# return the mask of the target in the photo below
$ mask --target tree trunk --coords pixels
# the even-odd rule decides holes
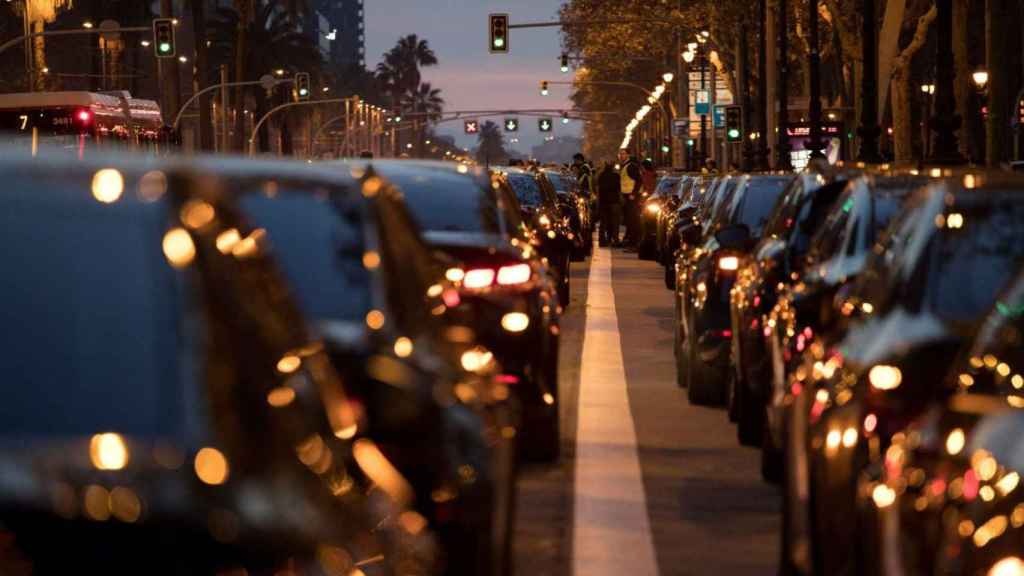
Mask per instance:
[[[937,8],[933,5],[928,12],[919,18],[914,36],[910,43],[894,60],[892,64],[891,95],[894,148],[896,162],[908,162],[913,160],[910,90],[911,63],[914,56],[924,45],[927,39],[928,30],[937,15]]]
[[[986,125],[986,164],[991,167],[997,166],[1009,157],[1010,118],[1011,98],[1015,98],[1016,92],[1011,96],[1010,78],[1012,74],[1007,44],[1010,40],[1010,35],[1019,24],[1012,20],[1011,11],[1011,0],[986,0],[986,44],[987,66],[989,72],[988,95],[988,115]]]
[[[196,73],[198,77],[198,90],[202,90],[210,86],[210,75],[208,55],[206,27],[205,0],[189,0],[194,30],[196,61]],[[203,151],[214,151],[214,137],[212,119],[212,100],[213,96],[212,91],[210,94],[199,98],[199,149]]]
[[[970,111],[972,91],[967,49],[968,43],[969,0],[953,0],[953,45],[958,48],[954,52],[955,66],[954,93],[956,100],[957,114],[963,119],[959,144],[959,151],[966,158],[971,158],[972,125]]]
[[[46,67],[45,41],[45,37],[38,36],[32,39],[33,51],[33,91],[40,91],[46,90],[46,77],[43,71]],[[32,23],[32,33],[40,33],[44,31],[44,23],[41,19]]]

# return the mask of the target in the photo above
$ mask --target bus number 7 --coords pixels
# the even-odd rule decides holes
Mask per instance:
[[[19,120],[20,118],[21,122],[20,130],[23,131],[25,130],[28,122],[29,116],[27,115],[19,115]]]

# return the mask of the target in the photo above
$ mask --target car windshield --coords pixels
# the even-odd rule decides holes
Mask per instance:
[[[255,226],[266,229],[271,248],[289,283],[295,290],[298,303],[307,316],[320,321],[327,320],[351,322],[361,322],[371,307],[371,286],[369,273],[362,262],[365,249],[362,216],[357,209],[343,209],[338,203],[322,196],[285,190],[284,186],[272,197],[255,193],[241,196],[240,203]]]
[[[667,197],[673,193],[680,179],[679,177],[673,177],[667,176],[661,178],[658,182],[653,196],[660,197]]]
[[[919,300],[941,318],[950,320],[972,321],[991,306],[997,294],[1007,283],[1024,262],[1024,203],[1018,202],[959,208],[945,214],[946,226],[935,234],[929,247],[918,264],[924,269],[907,278],[911,285],[908,291],[913,296],[920,290],[924,291]],[[915,278],[926,278],[923,286],[916,286]],[[911,298],[909,303],[913,308],[915,299]]]
[[[401,189],[406,204],[420,228],[427,231],[443,231],[497,234],[501,231],[497,204],[494,189],[473,179],[451,174],[431,173],[417,173],[404,171],[399,173],[386,173],[387,178]]]
[[[0,406],[0,434],[5,436],[40,437],[91,435],[103,431],[114,431],[134,437],[178,437],[193,430],[190,418],[200,418],[192,394],[198,362],[191,347],[198,341],[184,325],[189,312],[185,274],[171,269],[160,248],[169,223],[167,206],[161,202],[146,204],[126,200],[105,205],[94,200],[88,192],[88,182],[78,186],[66,181],[32,181],[6,176],[0,199],[0,243],[13,249],[0,250],[0,298],[3,302],[1,339],[4,361],[4,396]]]
[[[790,178],[784,177],[773,177],[764,176],[750,178],[746,185],[741,201],[737,217],[737,221],[749,227],[752,237],[759,237],[767,220],[780,196],[789,183]]]
[[[539,185],[534,176],[527,174],[509,173],[508,180],[521,205],[527,207],[537,207],[544,204],[544,197]]]
[[[557,193],[568,193],[571,189],[568,179],[560,173],[548,171],[545,174]]]

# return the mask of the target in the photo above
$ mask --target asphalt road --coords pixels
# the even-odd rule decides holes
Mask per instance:
[[[778,493],[760,480],[757,452],[738,446],[733,428],[722,410],[689,406],[684,391],[676,386],[672,350],[672,295],[664,288],[659,265],[638,260],[635,254],[616,249],[584,264],[573,264],[570,307],[563,319],[560,364],[560,386],[563,459],[556,465],[529,465],[521,472],[516,533],[516,573],[524,575],[595,576],[620,572],[628,565],[631,576],[708,574],[763,575],[775,572],[779,524]],[[595,425],[602,429],[610,425],[614,428],[613,469],[594,465],[595,454],[607,449],[607,438],[594,435]],[[598,375],[589,364],[587,381],[580,380],[585,341],[589,334],[586,357],[603,365]],[[599,554],[585,563],[573,550]],[[621,349],[614,354],[605,348],[611,341]],[[653,548],[653,558],[645,558],[644,549]],[[619,468],[638,468],[639,473],[622,472]],[[616,369],[604,369],[608,357]],[[584,403],[581,422],[580,397]],[[579,447],[582,461],[575,459]]]

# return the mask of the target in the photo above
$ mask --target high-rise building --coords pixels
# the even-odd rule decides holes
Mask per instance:
[[[365,41],[364,0],[321,0],[317,4],[317,9],[326,19],[330,27],[328,38],[332,39],[328,56],[331,63],[338,69],[344,69],[354,66],[365,67]]]

